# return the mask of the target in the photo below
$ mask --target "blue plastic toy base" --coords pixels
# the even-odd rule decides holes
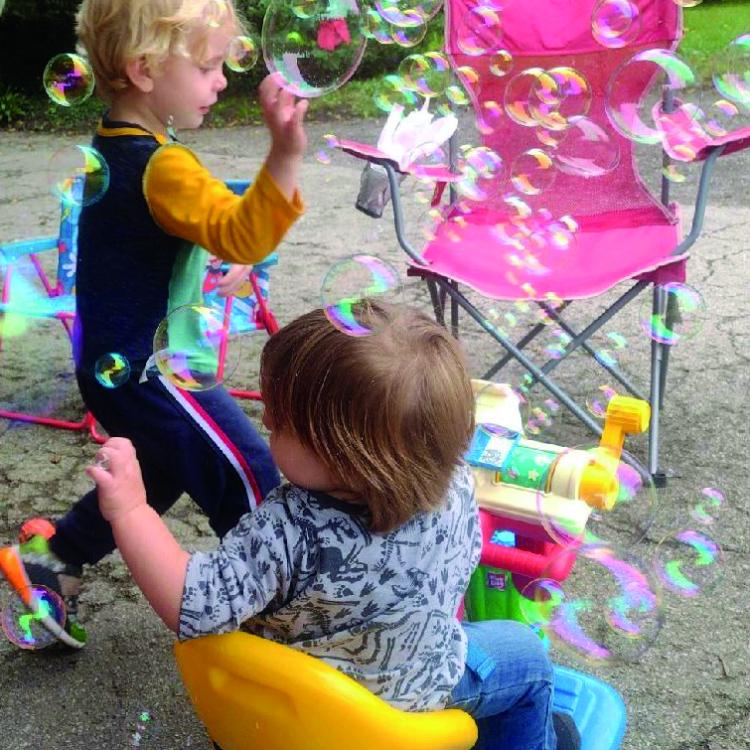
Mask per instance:
[[[622,699],[615,689],[594,677],[560,666],[555,666],[554,701],[554,710],[572,715],[581,735],[581,750],[617,750],[621,745],[627,726],[626,709]]]

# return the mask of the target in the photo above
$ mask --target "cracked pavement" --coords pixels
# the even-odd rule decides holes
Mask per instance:
[[[664,532],[683,522],[703,487],[720,488],[728,501],[713,530],[724,551],[723,577],[712,592],[690,600],[664,595],[665,626],[641,662],[605,668],[582,664],[555,650],[554,659],[600,675],[619,690],[628,706],[629,726],[623,750],[739,750],[750,747],[749,514],[749,429],[744,409],[749,395],[748,352],[750,209],[748,198],[750,155],[740,154],[720,160],[712,187],[704,233],[695,246],[688,267],[688,282],[701,292],[707,305],[691,339],[674,348],[670,359],[669,390],[663,421],[662,465],[670,474],[669,488],[659,493],[657,518],[636,552],[647,557]],[[0,639],[0,735],[7,750],[71,750],[132,747],[138,712],[148,709],[153,719],[139,745],[144,748],[209,750],[210,745],[187,700],[171,654],[172,637],[147,606],[116,553],[86,573],[81,612],[92,639],[83,653],[24,653]],[[282,324],[318,303],[321,280],[334,259],[361,252],[381,255],[403,271],[404,256],[397,247],[389,213],[377,222],[354,210],[361,164],[339,154],[325,167],[314,158],[326,132],[374,143],[381,123],[366,121],[310,124],[310,147],[303,171],[303,192],[309,209],[280,249],[281,261],[272,278],[272,305]],[[96,451],[84,434],[0,421],[0,543],[11,542],[25,516],[61,514],[90,484],[82,471]],[[66,340],[58,326],[37,322],[27,335],[11,340],[0,356],[0,403],[28,406],[76,419],[81,413]],[[57,207],[47,188],[46,166],[54,150],[89,139],[4,132],[0,140],[0,237],[4,240],[50,234],[57,224]],[[261,127],[191,132],[185,139],[220,177],[253,177],[269,145]],[[637,301],[607,326],[628,342],[617,354],[624,369],[640,371],[637,384],[647,385],[648,342],[637,325],[640,305]],[[215,543],[205,519],[186,497],[167,516],[169,525],[188,549],[208,549]],[[558,370],[560,381],[585,400],[605,381],[582,355],[576,354]],[[542,439],[572,446],[591,442],[590,434],[561,414]],[[494,361],[487,340],[469,328],[462,337],[475,375]],[[255,336],[243,343],[243,359],[231,383],[253,384],[262,338]],[[689,217],[698,171],[693,165],[673,191]],[[427,293],[409,279],[402,298],[429,309]],[[410,235],[418,242],[418,225],[425,206],[409,198]],[[646,150],[641,164],[652,185],[659,171],[658,153]],[[603,308],[602,299],[582,303],[586,316],[573,310],[573,323]],[[635,438],[627,448],[643,461],[645,441]],[[259,408],[246,402],[247,413],[258,422]],[[511,368],[505,379],[513,382],[520,374]]]

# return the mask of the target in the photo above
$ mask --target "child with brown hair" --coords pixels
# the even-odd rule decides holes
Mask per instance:
[[[331,326],[322,310],[310,311],[283,328],[266,343],[261,360],[261,383],[272,456],[289,482],[270,492],[259,508],[241,518],[216,551],[190,554],[182,549],[157,514],[147,504],[136,457],[128,440],[112,439],[97,454],[109,467],[90,466],[87,471],[97,484],[102,515],[110,521],[118,548],[144,594],[168,627],[184,638],[243,629],[309,653],[328,662],[393,705],[406,710],[426,710],[459,705],[480,719],[480,747],[555,750],[551,708],[552,672],[540,641],[529,628],[514,622],[459,623],[456,614],[482,546],[472,476],[462,457],[473,430],[473,399],[470,381],[457,342],[442,328],[418,312],[365,304],[357,312],[357,321],[373,331],[370,336],[352,337]]]

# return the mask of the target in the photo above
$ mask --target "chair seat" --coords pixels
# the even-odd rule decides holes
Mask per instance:
[[[626,728],[626,710],[621,697],[612,687],[594,677],[560,666],[554,666],[554,709],[573,715],[581,736],[581,750],[615,750],[620,747]]]
[[[476,741],[476,725],[469,715],[457,709],[409,713],[393,707],[332,666],[303,652],[238,630],[224,635],[213,635],[177,643],[174,649],[179,670],[196,711],[212,739],[225,750],[348,750],[354,746],[359,750],[469,750]]]
[[[521,253],[506,237],[517,229],[503,217],[488,210],[450,216],[438,225],[434,236],[422,253],[426,266],[413,263],[413,267],[425,270],[467,285],[484,296],[506,300],[581,299],[601,294],[620,282],[684,259],[685,255],[670,255],[680,240],[680,220],[654,207],[602,217],[575,218],[579,228],[571,236],[563,225],[557,225],[558,235],[551,232],[536,234],[535,239],[540,243],[526,242]]]
[[[35,297],[24,300],[20,300],[13,298],[7,303],[0,303],[0,314],[17,314],[29,317],[50,318],[75,315],[76,306],[75,295],[70,294],[53,297]]]

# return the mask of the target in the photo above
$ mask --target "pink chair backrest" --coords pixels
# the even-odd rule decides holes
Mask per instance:
[[[562,66],[573,68],[587,80],[592,96],[587,117],[607,132],[619,153],[619,164],[606,174],[588,178],[556,171],[554,182],[549,189],[536,196],[523,196],[531,206],[548,208],[555,215],[572,214],[580,221],[607,222],[607,214],[619,214],[631,210],[635,214],[662,209],[640,180],[633,158],[634,143],[614,130],[605,109],[605,95],[612,75],[622,63],[639,50],[649,48],[673,49],[682,34],[681,10],[673,0],[639,0],[640,30],[630,43],[618,49],[603,47],[592,35],[592,14],[596,0],[505,0],[503,9],[496,12],[501,24],[493,27],[482,26],[489,13],[481,9],[482,0],[446,0],[446,50],[454,69],[469,65],[479,77],[473,84],[459,72],[473,101],[477,119],[486,113],[488,104],[500,113],[497,123],[482,135],[482,144],[495,150],[504,160],[504,178],[484,208],[490,212],[505,211],[500,198],[512,189],[509,177],[514,159],[528,149],[545,147],[540,141],[534,128],[516,124],[504,110],[505,89],[517,74],[530,68],[548,69]],[[498,50],[507,50],[512,57],[512,67],[506,75],[498,76],[489,71]],[[650,79],[635,81],[628,100],[637,102],[649,87]],[[473,46],[482,54],[472,54],[472,39],[480,41]]]

